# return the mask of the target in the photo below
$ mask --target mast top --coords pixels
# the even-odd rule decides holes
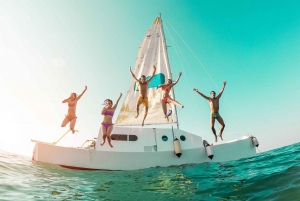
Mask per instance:
[[[154,24],[161,24],[161,18],[159,17],[157,17],[153,23]]]

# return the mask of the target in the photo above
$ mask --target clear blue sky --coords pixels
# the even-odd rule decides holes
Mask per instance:
[[[260,150],[264,151],[300,141],[300,119],[299,115],[300,83],[300,1],[177,1],[171,0],[135,1],[103,1],[43,1],[0,1],[0,89],[1,97],[0,106],[1,124],[0,149],[30,156],[34,145],[29,139],[37,139],[51,142],[56,140],[68,129],[59,127],[67,110],[67,105],[60,102],[73,92],[80,93],[87,84],[88,90],[79,102],[77,108],[77,129],[81,131],[75,136],[69,135],[65,140],[74,142],[97,136],[102,118],[100,114],[104,98],[117,99],[119,92],[127,93],[131,77],[128,71],[128,66],[134,66],[138,48],[147,30],[158,15],[162,14],[168,46],[171,66],[174,78],[182,71],[183,75],[180,81],[175,87],[176,99],[185,105],[185,109],[178,109],[180,128],[203,137],[209,141],[214,141],[209,124],[209,107],[207,101],[191,91],[194,87],[208,96],[211,90],[219,91],[225,79],[228,83],[221,99],[220,113],[225,121],[226,127],[223,135],[225,140],[231,140],[250,134],[257,136],[260,143]],[[178,59],[176,52],[177,45],[182,53]],[[197,60],[184,43],[188,45],[198,59]],[[184,41],[180,40],[173,27]],[[172,44],[172,37],[176,43]]]

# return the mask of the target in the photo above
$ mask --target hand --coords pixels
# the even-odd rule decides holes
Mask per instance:
[[[130,65],[129,70],[131,72],[132,72],[131,67]]]
[[[85,86],[85,90],[87,90],[87,86]]]
[[[154,70],[156,70],[156,66],[154,64],[153,66]]]
[[[225,86],[227,82],[225,80],[223,83],[224,87]]]
[[[182,72],[180,72],[179,75],[180,77],[182,74]]]
[[[198,89],[194,89],[196,88],[192,89],[196,92],[198,92]]]
[[[122,95],[122,93],[120,93],[120,98]]]

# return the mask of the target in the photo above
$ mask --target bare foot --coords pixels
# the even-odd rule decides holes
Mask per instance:
[[[183,105],[180,107],[184,108],[184,105]]]
[[[218,137],[220,137],[223,142],[222,134],[219,134]]]
[[[103,146],[105,142],[104,140],[100,145]]]
[[[142,126],[144,126],[144,121],[143,119]]]
[[[215,135],[215,142],[217,142],[217,135]]]
[[[139,115],[139,114],[138,112],[137,115],[135,117],[136,119]]]
[[[113,148],[113,145],[109,144],[110,147]]]
[[[72,128],[71,130],[74,135],[75,131],[74,128],[73,130]]]

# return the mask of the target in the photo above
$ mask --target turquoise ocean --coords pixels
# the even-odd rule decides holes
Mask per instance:
[[[187,200],[295,200],[300,200],[300,142],[292,145],[257,154],[255,157],[248,158],[222,163],[205,163],[198,165],[193,164],[181,166],[162,168],[151,168],[143,170],[133,171],[83,171],[66,169],[58,166],[43,164],[32,162],[30,158],[0,151],[0,200],[75,200]]]

